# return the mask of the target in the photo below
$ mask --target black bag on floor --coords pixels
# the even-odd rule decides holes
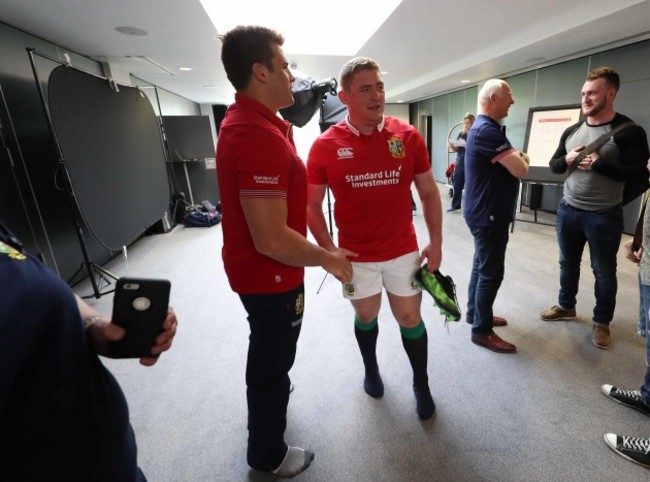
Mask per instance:
[[[220,223],[222,218],[220,213],[216,211],[206,212],[198,210],[194,210],[186,213],[184,219],[184,225],[187,227],[209,227],[214,225]]]

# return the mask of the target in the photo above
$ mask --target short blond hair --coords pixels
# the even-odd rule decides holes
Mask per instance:
[[[353,76],[358,72],[364,70],[381,72],[381,66],[375,61],[366,57],[355,57],[344,64],[341,69],[339,75],[339,84],[342,91],[347,91],[350,85]]]

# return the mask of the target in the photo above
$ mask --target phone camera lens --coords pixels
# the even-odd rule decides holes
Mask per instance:
[[[151,306],[151,302],[149,298],[145,297],[139,297],[134,299],[132,304],[134,309],[138,311],[146,311]]]

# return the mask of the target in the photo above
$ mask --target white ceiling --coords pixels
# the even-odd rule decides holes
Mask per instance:
[[[462,88],[461,79],[469,79],[473,85],[491,77],[501,76],[649,38],[650,1],[626,0],[491,0],[466,0],[453,3],[436,0],[405,0],[357,54],[371,57],[380,62],[384,71],[388,102],[411,101]],[[82,54],[117,67],[116,71],[126,72],[198,103],[231,103],[234,93],[221,66],[219,41],[215,39],[216,31],[198,0],[0,0],[0,21]],[[289,59],[299,70],[316,80],[337,76],[340,67],[349,57],[292,55],[288,52]],[[346,12],[327,12],[327,2],[305,1],[304,11],[286,12],[298,21],[331,24],[331,35],[345,35],[337,30],[336,18]],[[148,32],[147,36],[128,36],[115,31],[118,26],[136,27]],[[194,67],[191,72],[178,71],[181,66]]]

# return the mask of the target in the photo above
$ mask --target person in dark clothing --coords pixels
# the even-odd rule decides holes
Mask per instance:
[[[453,195],[450,208],[446,209],[449,214],[461,211],[462,197],[465,181],[465,145],[468,132],[475,120],[475,116],[468,112],[465,115],[463,121],[463,129],[458,135],[456,141],[449,141],[448,144],[450,150],[457,153],[454,170],[452,175]]]
[[[515,103],[510,86],[502,79],[489,79],[478,93],[480,114],[467,135],[466,154],[467,181],[464,211],[465,220],[474,238],[475,249],[468,291],[467,321],[472,323],[471,342],[499,353],[516,353],[516,346],[502,339],[493,330],[494,326],[506,325],[505,319],[493,316],[493,304],[504,277],[506,251],[509,238],[508,227],[514,217],[514,208],[519,188],[519,179],[528,174],[528,155],[515,149],[505,135],[500,123],[508,114],[510,106]]]
[[[0,221],[0,481],[37,481],[59,479],[70,481],[145,481],[145,477],[137,465],[137,449],[124,395],[117,382],[101,362],[98,355],[107,355],[110,342],[124,338],[124,329],[112,323],[77,296],[61,278],[35,258],[23,252],[21,242]],[[171,307],[163,324],[164,331],[159,335],[151,352],[156,356],[139,360],[145,367],[155,364],[160,353],[169,349],[176,331],[177,320]]]

